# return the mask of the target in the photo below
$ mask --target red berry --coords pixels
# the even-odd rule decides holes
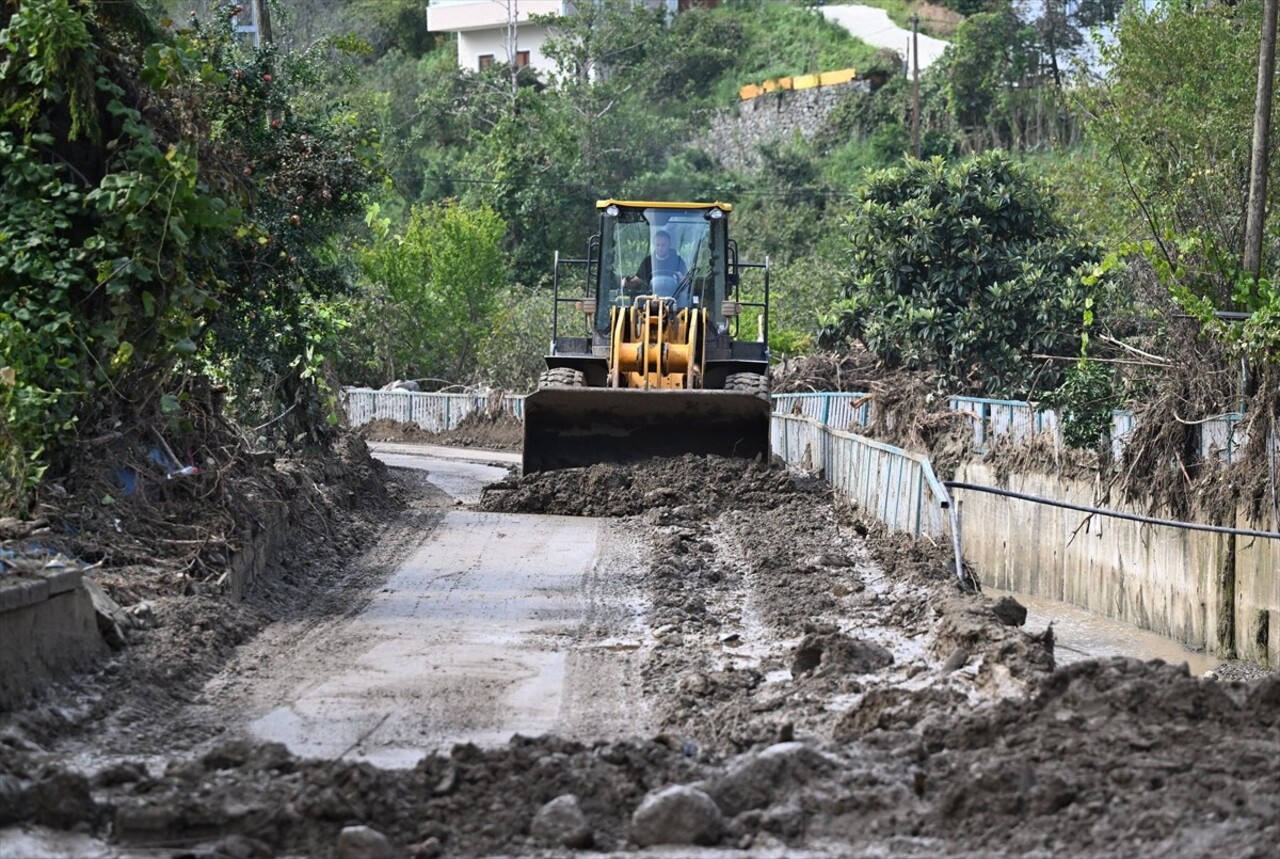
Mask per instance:
[[[273,79],[272,74],[262,74],[262,80],[267,83],[271,83]]]

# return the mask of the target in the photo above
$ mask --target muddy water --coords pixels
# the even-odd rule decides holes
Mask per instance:
[[[1055,658],[1059,666],[1086,659],[1119,656],[1133,657],[1145,660],[1160,659],[1170,664],[1187,663],[1192,674],[1200,675],[1220,665],[1222,661],[1205,653],[1189,650],[1178,642],[1122,622],[1100,616],[1070,604],[984,586],[983,593],[993,598],[1010,595],[1028,609],[1026,630],[1039,633],[1051,622],[1054,628]]]

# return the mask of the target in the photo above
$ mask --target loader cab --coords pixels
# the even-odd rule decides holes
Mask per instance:
[[[610,200],[596,204],[600,214],[599,239],[593,274],[596,301],[594,323],[596,331],[607,336],[611,308],[630,304],[640,294],[671,298],[679,309],[690,308],[707,309],[711,330],[723,332],[727,329],[722,307],[730,292],[728,224],[729,204],[624,203]],[[661,244],[671,243],[666,260],[661,259]]]
[[[548,368],[579,371],[587,388],[608,385],[613,311],[633,305],[640,296],[656,296],[672,303],[674,311],[706,311],[706,325],[700,324],[696,360],[703,368],[702,387],[721,389],[730,375],[742,372],[765,374],[768,368],[768,314],[770,290],[770,266],[767,258],[761,263],[740,260],[735,240],[730,237],[728,223],[733,207],[727,203],[621,201],[609,199],[596,202],[600,230],[587,241],[584,255],[577,259],[555,253],[553,271],[552,338],[546,360]],[[680,263],[646,267],[654,276],[634,283],[663,235],[670,240],[671,251]]]

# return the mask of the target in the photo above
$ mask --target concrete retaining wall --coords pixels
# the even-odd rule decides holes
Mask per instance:
[[[1277,541],[1204,532],[1096,516],[1019,499],[959,489],[953,495],[961,507],[964,556],[976,567],[983,584],[1075,604],[1098,614],[1124,621],[1219,655],[1232,656],[1280,666],[1280,634],[1272,620],[1280,615],[1280,573]],[[1003,481],[985,464],[969,463],[955,476],[958,481],[1001,488],[1087,506],[1124,510],[1106,497],[1098,498],[1093,483],[1035,474],[1011,475]],[[1223,523],[1239,528],[1258,528],[1254,522]]]
[[[27,705],[47,683],[90,669],[111,650],[102,630],[104,622],[115,647],[123,646],[125,639],[117,622],[100,617],[79,568],[68,566],[0,578],[0,713]],[[232,598],[240,601],[251,583],[265,572],[289,537],[288,505],[282,502],[267,502],[257,512],[252,532],[243,534],[244,546],[229,559],[225,585]]]
[[[46,586],[40,598],[0,608],[0,711],[14,709],[29,701],[49,680],[74,671],[89,669],[109,651],[99,630],[93,604],[86,590],[80,586],[80,572],[76,570],[74,583],[70,589],[51,594]],[[0,594],[26,587],[32,580],[14,580],[0,583]],[[33,595],[38,588],[29,589]]]

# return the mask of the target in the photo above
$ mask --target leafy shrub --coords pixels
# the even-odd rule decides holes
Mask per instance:
[[[844,299],[833,306],[822,336],[829,346],[857,338],[890,366],[938,369],[942,382],[956,390],[997,396],[1026,397],[1035,389],[1056,388],[1063,371],[1035,357],[1076,353],[1089,290],[1081,281],[1081,267],[1099,261],[1098,250],[1080,240],[1055,216],[1053,198],[1005,155],[997,151],[958,165],[907,160],[903,166],[871,174],[847,225],[851,246],[851,281]]]

